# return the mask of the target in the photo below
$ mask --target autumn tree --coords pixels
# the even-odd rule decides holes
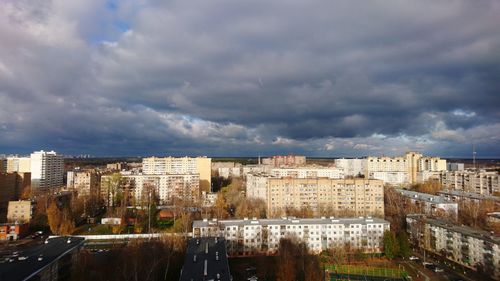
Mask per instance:
[[[385,231],[383,236],[384,252],[386,257],[390,259],[393,259],[396,255],[398,251],[398,245],[394,235],[391,231],[387,230],[388,231]]]
[[[75,229],[74,221],[71,213],[67,207],[64,207],[62,211],[59,208],[55,200],[53,200],[50,204],[47,210],[47,214],[48,222],[51,232],[57,235],[68,235],[72,234]]]

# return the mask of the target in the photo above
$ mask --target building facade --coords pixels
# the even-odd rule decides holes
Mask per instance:
[[[263,158],[262,160],[262,164],[266,165],[270,165],[274,167],[293,166],[301,166],[306,164],[306,157],[304,156],[291,155],[287,155],[285,156],[275,156],[268,158]]]
[[[164,175],[173,174],[177,175],[184,174],[198,174],[200,182],[199,185],[201,190],[209,192],[211,188],[211,158],[203,157],[182,157],[178,158],[172,157],[150,157],[143,159],[142,170],[143,174],[150,175]]]
[[[420,215],[407,215],[407,230],[411,238],[418,246],[450,260],[456,263],[474,270],[480,269],[497,280],[500,278],[500,238],[486,231],[479,230],[464,226],[453,225],[446,221],[428,218]]]
[[[499,194],[500,192],[499,174],[496,172],[474,171],[444,171],[439,176],[439,180],[443,187],[443,188],[451,190],[458,190],[475,193],[489,195]]]
[[[424,193],[401,189],[396,189],[396,191],[405,197],[409,199],[411,203],[417,206],[419,210],[425,214],[432,215],[451,216],[456,218],[458,214],[458,203],[448,198],[440,196]]]
[[[336,168],[328,168],[306,167],[302,167],[300,168],[276,168],[271,170],[271,176],[281,178],[287,177],[294,178],[319,178],[340,179],[344,179],[344,173],[342,169]]]
[[[13,172],[28,173],[31,171],[31,161],[30,157],[21,157],[13,156],[11,157],[7,157],[6,160],[6,172],[11,173]]]
[[[78,196],[89,196],[93,194],[99,194],[100,190],[101,175],[98,171],[94,170],[88,171],[67,171],[67,188],[72,190],[76,190],[78,192]]]
[[[370,172],[369,174],[369,178],[381,180],[386,184],[394,186],[399,186],[407,184],[409,180],[408,175],[408,173],[403,171],[395,171],[391,172],[387,171],[380,171],[376,172]]]
[[[341,158],[339,159],[335,159],[335,167],[343,169],[345,177],[346,176],[358,177],[365,174],[366,164],[366,159],[356,159],[358,158],[352,159]]]
[[[290,208],[297,209],[307,208],[311,209],[314,213],[318,214],[323,210],[330,210],[334,212],[343,212],[352,214],[358,216],[366,216],[370,215],[383,216],[384,212],[384,189],[383,182],[379,180],[353,179],[342,179],[344,180],[322,178],[310,179],[278,178],[268,178],[266,204],[267,202],[267,213],[274,215],[282,215],[286,209]]]
[[[225,238],[227,242],[228,253],[232,255],[251,255],[259,253],[273,253],[278,250],[280,239],[286,238],[298,240],[305,243],[311,252],[316,253],[335,247],[343,247],[348,245],[352,248],[359,249],[367,253],[376,253],[381,251],[383,242],[383,232],[390,229],[389,222],[376,218],[327,218],[317,218],[299,219],[295,218],[226,220],[202,220],[193,222],[193,237],[221,236]]]
[[[7,217],[7,221],[9,222],[26,223],[30,222],[31,219],[33,214],[33,206],[31,201],[27,200],[20,200],[18,201],[9,201],[8,208]]]
[[[62,155],[60,155],[53,151],[48,152],[41,150],[43,151],[36,151],[31,154],[30,168],[31,172],[31,185],[33,192],[43,191],[54,188],[59,188],[63,186],[64,160]]]

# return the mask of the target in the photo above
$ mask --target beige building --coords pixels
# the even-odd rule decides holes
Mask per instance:
[[[307,179],[281,178],[268,178],[267,189],[267,198],[266,198],[268,214],[275,215],[280,215],[288,208],[300,209],[303,208],[311,208],[315,213],[319,213],[323,210],[330,210],[336,212],[344,212],[359,216],[375,215],[379,216],[383,216],[384,212],[384,192],[383,181],[379,180],[353,179],[329,179],[325,178]]]
[[[30,157],[7,157],[6,162],[6,171],[7,173],[18,172],[23,173],[27,173],[31,172],[31,161]]]
[[[99,172],[94,170],[88,171],[67,171],[67,188],[77,191],[79,196],[88,196],[92,194],[99,194],[100,182],[101,176]]]
[[[30,177],[30,173],[0,173],[0,221],[4,220],[7,214],[7,210],[8,202],[13,200],[17,200],[25,189],[29,188],[31,179]]]
[[[32,202],[28,200],[22,200],[18,201],[9,201],[8,205],[7,220],[10,222],[25,223],[30,221],[32,217],[33,213],[33,209]]]
[[[442,172],[439,177],[439,179],[444,189],[457,190],[487,195],[497,195],[500,191],[500,180],[498,172],[472,171],[449,171],[447,172]]]
[[[172,157],[150,157],[143,159],[143,166],[142,168],[143,174],[152,175],[184,174],[199,174],[200,183],[199,186],[202,191],[210,191],[211,187],[211,158],[203,157],[178,157],[180,158]]]
[[[370,173],[379,172],[403,172],[407,173],[408,183],[418,183],[418,172],[427,171],[437,172],[438,171],[446,171],[447,167],[446,160],[436,157],[426,157],[421,154],[413,152],[409,152],[401,157],[368,157],[366,162],[365,177],[370,177]]]

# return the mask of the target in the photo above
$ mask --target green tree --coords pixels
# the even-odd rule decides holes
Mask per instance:
[[[384,252],[386,257],[390,259],[394,258],[398,251],[397,240],[396,241],[394,234],[390,231],[388,230],[384,232],[383,240],[384,244]]]
[[[409,256],[411,252],[410,246],[407,233],[405,232],[401,232],[397,237],[398,242],[399,246],[399,256],[400,256],[404,258],[410,257]]]

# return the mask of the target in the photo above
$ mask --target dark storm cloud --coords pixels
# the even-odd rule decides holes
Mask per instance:
[[[498,31],[500,4],[495,1],[374,1],[359,3],[348,1],[178,1],[143,3],[125,1],[106,6],[97,1],[7,1],[2,4],[0,23],[0,146],[13,153],[16,149],[27,152],[38,147],[53,147],[69,153],[118,154],[178,154],[243,155],[265,153],[294,152],[315,155],[338,155],[395,154],[410,149],[451,156],[468,155],[470,142],[475,142],[490,150],[484,155],[498,156],[500,87],[500,35]]]

